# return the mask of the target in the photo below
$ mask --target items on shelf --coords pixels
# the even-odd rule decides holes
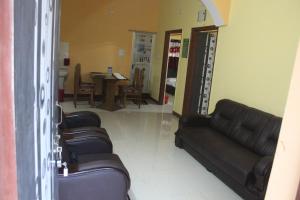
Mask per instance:
[[[152,37],[153,36],[145,33],[136,33],[136,41],[135,48],[136,50],[135,55],[135,59],[134,59],[136,63],[150,63],[151,59],[152,38]]]
[[[154,39],[154,33],[136,32],[134,32],[133,42],[132,63],[131,76],[131,80],[134,80],[133,79],[135,68],[145,69],[144,76],[144,80],[143,93],[149,93],[150,71],[151,73],[151,63],[152,47]]]
[[[180,40],[172,40],[170,41],[169,50],[169,57],[178,57],[180,56],[180,52],[181,42]]]

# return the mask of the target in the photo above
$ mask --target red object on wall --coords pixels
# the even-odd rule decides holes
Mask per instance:
[[[0,132],[1,136],[0,143],[0,199],[11,200],[17,200],[17,186],[16,155],[14,121],[14,108],[13,81],[12,77],[13,73],[13,65],[12,61],[13,55],[13,40],[12,42],[13,34],[13,13],[12,0],[0,0],[0,60],[0,106],[0,128]]]
[[[64,58],[64,66],[69,66],[70,64],[70,58]]]
[[[64,100],[64,89],[59,89],[59,91],[58,98],[59,102],[63,102]]]
[[[166,95],[164,97],[164,104],[167,104],[169,99],[169,97],[170,96]]]

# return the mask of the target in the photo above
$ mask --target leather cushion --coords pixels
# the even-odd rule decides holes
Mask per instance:
[[[263,156],[270,156],[275,154],[275,152],[279,135],[281,127],[282,119],[283,118],[273,116],[268,122],[262,131],[262,132],[258,138],[254,146],[254,151],[259,154]]]
[[[237,120],[240,116],[240,114],[246,106],[243,105],[232,101],[224,99],[225,100],[221,100],[217,103],[215,111],[212,113],[212,117],[210,121],[210,126],[215,129],[222,133],[226,133],[224,134],[229,135],[231,134],[235,124],[235,120]]]
[[[99,160],[118,160],[120,159],[117,155],[113,154],[101,153],[97,153],[99,154],[90,154],[82,155],[78,156],[78,161],[79,165],[81,163],[86,163]]]
[[[236,122],[235,126],[230,137],[237,142],[253,151],[254,151],[254,146],[258,138],[262,133],[262,131],[268,122],[272,117],[272,115],[258,110],[253,108],[248,108],[243,111],[243,113]]]
[[[249,174],[252,172],[254,166],[258,161],[260,157],[256,154],[250,151],[241,145],[235,142],[229,138],[208,127],[204,127],[202,128],[187,128],[182,131],[181,137],[186,144],[190,145],[194,149],[200,154],[225,173],[229,175],[239,183],[245,185]]]
[[[86,127],[72,128],[63,130],[63,134],[70,135],[75,135],[81,133],[87,133],[85,132],[89,133],[90,132],[102,134],[109,137],[109,136],[105,128],[94,127],[90,126],[84,126]]]
[[[78,112],[74,112],[66,114],[63,115],[63,119],[62,123],[64,123],[63,127],[66,128],[77,128],[86,126],[90,126],[101,127],[101,120],[99,116],[95,113],[90,111],[80,111]]]

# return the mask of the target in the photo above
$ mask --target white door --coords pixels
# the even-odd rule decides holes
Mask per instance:
[[[51,200],[56,199],[55,178],[57,172],[56,163],[58,157],[56,153],[58,148],[56,137],[56,127],[57,117],[56,108],[54,102],[56,102],[56,76],[56,49],[58,41],[59,19],[59,0],[35,0],[36,6],[35,41],[35,91],[36,89],[35,104],[35,151],[36,199],[43,200]]]

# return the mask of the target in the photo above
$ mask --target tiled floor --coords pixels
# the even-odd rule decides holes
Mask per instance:
[[[109,112],[100,110],[96,108],[91,108],[86,104],[81,104],[76,110],[88,110],[93,111],[99,114],[102,120],[102,124],[107,130],[112,140],[114,147],[114,152],[119,155],[129,171],[132,182],[130,194],[132,200],[238,200],[242,199],[212,174],[208,172],[205,168],[186,152],[174,146],[174,134],[178,125],[178,120],[171,112],[170,108],[165,106],[151,105],[144,105],[139,111],[135,105],[129,105],[128,108],[115,112]],[[65,112],[69,112],[76,111],[71,102],[62,103]]]

